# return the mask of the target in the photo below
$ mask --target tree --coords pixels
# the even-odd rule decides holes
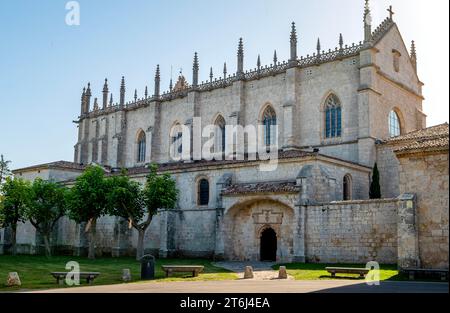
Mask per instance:
[[[12,235],[11,233],[12,254],[16,256],[17,252],[16,244],[17,224],[20,222],[24,222],[25,218],[24,214],[29,204],[31,188],[30,187],[30,183],[22,179],[18,179],[9,177],[6,177],[5,183],[1,186],[2,194],[2,200],[0,204],[0,227],[11,227]]]
[[[51,257],[50,237],[54,227],[59,219],[65,214],[65,197],[66,189],[59,184],[37,178],[31,186],[30,200],[27,208],[25,212],[25,216],[36,229],[43,237],[45,246],[45,252],[47,257]]]
[[[148,228],[148,224],[143,220],[146,210],[144,200],[144,194],[140,184],[137,182],[131,181],[124,171],[120,176],[115,176],[108,179],[110,190],[108,194],[108,211],[110,215],[118,216],[128,220],[130,226],[134,227],[138,232],[138,246],[136,255],[136,259],[139,260],[143,254],[143,241],[146,229]]]
[[[372,180],[370,185],[370,189],[369,193],[370,199],[380,199],[381,197],[381,191],[379,179],[379,171],[377,165],[377,163],[375,163],[373,170]]]
[[[157,172],[157,164],[150,164],[150,172],[147,178],[145,186],[143,191],[144,195],[144,201],[147,212],[147,220],[143,223],[148,227],[152,220],[153,216],[157,214],[157,209],[174,209],[176,205],[179,192],[176,186],[176,182],[171,177],[169,173],[159,174]],[[138,245],[138,249],[141,249],[141,256],[143,252],[143,234],[142,236],[142,240]]]
[[[9,168],[9,164],[12,162],[10,161],[5,160],[3,155],[0,155],[0,186],[6,178],[7,177],[11,175],[11,172]]]
[[[144,253],[144,239],[145,233],[150,225],[153,218],[157,213],[157,210],[162,208],[167,209],[173,209],[176,204],[178,193],[175,181],[167,174],[157,175],[157,165],[150,165],[150,172],[147,178],[144,189],[142,189],[139,183],[131,181],[124,172],[119,176],[111,178],[110,184],[111,188],[109,196],[109,205],[111,214],[122,217],[128,220],[131,226],[135,228],[138,232],[138,242],[137,246],[136,259],[141,259]]]
[[[107,204],[108,185],[105,179],[103,169],[98,166],[89,166],[76,180],[75,184],[68,193],[67,198],[68,216],[78,223],[86,222],[87,224],[85,230],[88,234],[89,249],[88,254],[88,258],[93,259],[95,258],[95,247],[96,227],[97,219],[106,214]]]

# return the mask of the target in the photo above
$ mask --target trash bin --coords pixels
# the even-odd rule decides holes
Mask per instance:
[[[144,280],[149,280],[154,279],[155,263],[155,257],[151,255],[145,255],[140,259],[141,265],[141,279]]]

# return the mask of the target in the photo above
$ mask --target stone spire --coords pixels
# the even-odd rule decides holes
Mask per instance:
[[[113,94],[111,92],[110,96],[110,98],[109,105],[110,107],[113,106]]]
[[[214,81],[213,80],[213,69],[211,66],[210,71],[210,76],[209,74],[210,82]]]
[[[343,37],[342,33],[340,33],[339,38],[339,49],[342,50],[343,50],[343,43],[344,45]]]
[[[258,55],[257,62],[257,68],[259,72],[261,68],[261,64],[260,55]]]
[[[364,20],[364,42],[366,43],[370,41],[372,37],[372,32],[371,28],[372,22],[372,18],[369,4],[369,0],[365,0]]]
[[[196,51],[194,55],[193,68],[193,80],[192,85],[193,87],[197,87],[198,86],[199,70],[199,66],[198,55]]]
[[[126,92],[125,85],[125,79],[123,75],[122,77],[120,91],[120,98],[119,107],[122,108],[124,107],[125,103],[125,90]]]
[[[243,40],[241,37],[239,40],[237,58],[238,58],[237,63],[237,75],[238,77],[242,77],[244,73],[244,53]]]
[[[169,87],[170,93],[173,89],[173,81],[171,77],[169,84]]]
[[[86,97],[86,89],[84,86],[83,91],[81,97],[81,115],[85,114],[86,113],[87,113],[85,109]]]
[[[225,61],[224,64],[223,71],[224,79],[228,78],[227,77],[227,66]]]
[[[148,97],[148,88],[149,87],[145,86],[145,89],[144,96],[146,100]]]
[[[317,53],[318,58],[321,54],[321,47],[320,38],[318,38],[317,43],[317,48],[316,46],[317,52]]]
[[[289,62],[292,64],[296,63],[297,61],[297,36],[295,22],[292,22],[290,38],[290,58]]]
[[[137,102],[138,95],[137,94],[137,89],[135,89],[134,98],[134,102]]]
[[[96,97],[94,100],[94,105],[93,110],[95,111],[99,110],[98,101],[98,100]]]
[[[108,96],[108,91],[109,93],[108,86],[108,81],[105,77],[105,82],[103,88],[103,95],[102,108],[105,109],[107,108]]]
[[[417,72],[417,58],[415,42],[416,41],[412,40],[411,45],[410,58],[416,72]]]
[[[277,57],[277,53],[275,49],[274,52],[273,61],[275,66],[276,66],[278,61]]]
[[[92,94],[91,92],[90,83],[88,83],[88,84],[85,96],[85,113],[88,113],[90,109],[90,103]]]
[[[160,94],[160,68],[158,63],[156,70],[155,77],[155,78],[154,96],[157,98],[159,98]]]

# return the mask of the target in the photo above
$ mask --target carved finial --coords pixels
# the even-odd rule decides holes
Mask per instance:
[[[81,115],[85,114],[86,113],[87,113],[85,108],[86,98],[86,89],[84,86],[83,91],[81,97]]]
[[[122,76],[120,92],[120,96],[119,105],[121,108],[124,107],[125,103],[125,90],[126,92],[125,85],[125,80],[124,76]]]
[[[411,43],[411,48],[410,55],[411,61],[417,73],[417,58],[415,42],[413,39]]]
[[[111,92],[110,97],[109,106],[113,106],[113,95]]]
[[[96,111],[99,109],[98,103],[98,99],[96,98],[94,98],[94,105],[93,110]]]
[[[193,80],[192,84],[194,88],[195,87],[198,86],[198,82],[199,66],[198,55],[196,51],[194,55],[193,68]]]
[[[169,90],[172,91],[173,87],[173,81],[171,77],[169,84]]]
[[[320,38],[318,38],[317,43],[317,55],[320,56],[321,52],[321,47]]]
[[[342,33],[340,33],[339,40],[339,44],[340,50],[343,50],[343,43],[344,45],[343,37]]]
[[[273,61],[275,66],[276,66],[278,61],[277,57],[277,53],[275,49],[274,52]]]
[[[257,65],[258,71],[261,67],[261,64],[260,55],[258,55],[257,60]]]
[[[137,94],[137,89],[135,89],[134,98],[134,102],[137,102],[138,95]]]
[[[297,60],[297,36],[295,22],[292,22],[290,40],[290,60],[289,60],[293,65]]]
[[[155,84],[154,95],[157,99],[160,95],[160,68],[158,63],[156,70],[155,77]]]
[[[90,104],[92,93],[91,94],[90,81],[87,86],[85,97],[85,112],[88,113],[90,109]]]
[[[224,64],[223,71],[224,79],[228,78],[227,77],[227,66],[225,61]]]
[[[393,10],[393,8],[391,4],[387,10],[389,12],[389,16],[390,20],[393,20],[393,16],[395,13]]]
[[[214,68],[210,67],[210,73],[209,78],[210,76],[210,82],[214,81],[213,80],[213,69]]]
[[[241,37],[239,40],[237,58],[238,56],[237,69],[237,76],[240,77],[244,74],[244,53],[243,40]]]
[[[369,0],[365,0],[364,19],[364,41],[365,43],[370,41],[371,40],[372,32],[371,30],[372,20],[369,2]]]
[[[103,88],[103,95],[102,104],[102,108],[105,109],[107,108],[108,94],[109,90],[108,89],[108,81],[105,77],[105,82]]]

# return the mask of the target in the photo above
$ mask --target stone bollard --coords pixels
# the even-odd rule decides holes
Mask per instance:
[[[287,275],[286,267],[284,266],[280,266],[279,269],[279,274],[278,279],[286,279],[288,278]]]
[[[131,273],[130,269],[123,269],[122,274],[122,280],[125,282],[130,282],[131,280]]]
[[[253,268],[250,266],[246,266],[244,274],[244,279],[250,279],[254,278],[253,272]]]
[[[10,272],[8,275],[7,281],[6,285],[9,287],[16,286],[21,286],[21,282],[19,276],[17,272]]]

